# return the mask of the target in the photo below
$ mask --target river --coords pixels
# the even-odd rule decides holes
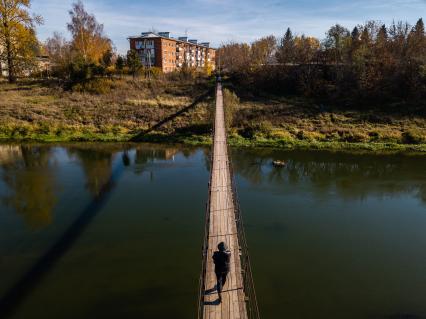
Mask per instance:
[[[209,148],[144,144],[79,144],[57,145],[0,145],[0,318],[194,318],[196,314],[199,275],[209,172]],[[252,263],[255,283],[262,318],[426,318],[426,163],[424,157],[416,155],[379,155],[258,149],[235,149],[231,152]],[[270,163],[276,159],[286,161],[286,167],[274,168]]]

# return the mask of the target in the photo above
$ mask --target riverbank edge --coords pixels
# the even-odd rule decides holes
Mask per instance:
[[[231,147],[252,148],[269,148],[285,150],[319,150],[342,151],[362,151],[374,153],[379,152],[420,153],[426,156],[426,144],[404,144],[390,143],[368,142],[363,143],[357,142],[321,141],[317,141],[258,137],[251,139],[244,138],[239,136],[230,136],[228,142]],[[0,143],[20,143],[24,142],[33,143],[42,143],[95,142],[118,142],[122,143],[135,142],[139,142],[169,144],[180,144],[196,146],[210,146],[212,142],[210,135],[178,134],[169,135],[171,134],[152,133],[142,136],[134,134],[92,133],[80,133],[63,135],[41,134],[33,134],[26,136],[17,136],[13,137],[0,134]],[[137,140],[134,139],[138,136]]]

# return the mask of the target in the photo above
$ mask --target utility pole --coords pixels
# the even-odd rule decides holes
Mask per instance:
[[[221,73],[221,56],[219,52],[218,53],[218,57],[219,55],[218,59],[219,61],[218,60],[219,64],[218,68],[219,74],[220,77]]]
[[[151,52],[149,48],[148,51],[148,79],[151,80]]]

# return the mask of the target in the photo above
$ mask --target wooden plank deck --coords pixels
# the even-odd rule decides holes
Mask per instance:
[[[232,182],[228,158],[225,122],[222,89],[220,82],[217,87],[216,98],[215,131],[213,149],[213,156],[212,171],[210,185],[210,208],[208,242],[204,292],[203,318],[208,319],[231,319],[236,318],[243,319],[247,319],[247,315],[241,270],[240,253],[235,216],[234,204],[232,188]],[[227,244],[231,253],[231,268],[225,285],[222,292],[222,301],[219,305],[217,291],[214,289],[216,284],[216,279],[212,257],[213,253],[217,250],[217,244],[223,241]]]

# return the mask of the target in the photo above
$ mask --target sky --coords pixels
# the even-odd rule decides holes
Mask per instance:
[[[289,26],[295,34],[303,34],[323,39],[328,28],[337,23],[343,25],[349,29],[368,20],[377,20],[387,24],[401,20],[414,24],[421,17],[426,20],[426,0],[354,0],[350,1],[326,0],[179,0],[172,1],[159,0],[83,0],[86,10],[95,15],[98,21],[103,24],[105,32],[112,40],[118,52],[124,54],[129,48],[127,36],[138,35],[142,32],[154,29],[158,31],[170,31],[172,37],[188,35],[192,39],[197,39],[203,42],[210,42],[215,48],[228,41],[250,42],[267,35],[281,36]],[[68,12],[74,0],[32,0],[31,12],[44,16],[44,24],[36,29],[39,37],[43,42],[56,30],[69,38],[65,24],[70,20]]]

